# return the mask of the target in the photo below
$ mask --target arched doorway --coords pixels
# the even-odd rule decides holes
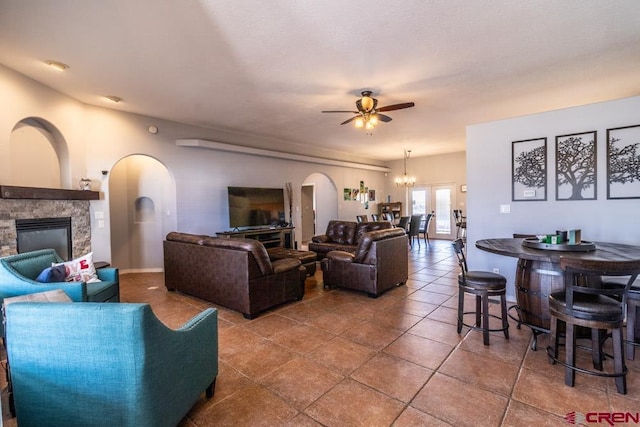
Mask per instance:
[[[299,235],[307,237],[311,234],[323,234],[329,221],[338,218],[338,194],[336,185],[328,176],[322,173],[313,173],[304,180],[301,189],[301,200],[314,200],[314,207],[311,209],[307,209],[303,205],[301,211],[301,224],[304,227]],[[313,215],[313,218],[308,218],[309,215]],[[311,231],[310,227],[315,227]]]
[[[166,166],[156,159],[146,155],[131,155],[118,161],[109,175],[109,180],[112,262],[125,272],[147,272],[163,270],[163,240],[167,233],[176,229],[176,199],[175,182]]]

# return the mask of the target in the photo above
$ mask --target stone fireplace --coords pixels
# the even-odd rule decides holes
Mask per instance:
[[[100,197],[98,192],[90,191],[60,190],[19,187],[0,186],[0,256],[5,256],[17,254],[17,239],[16,220],[50,218],[71,218],[71,235],[72,257],[76,258],[82,256],[91,251],[90,200],[96,200]],[[63,258],[66,254],[60,254]]]

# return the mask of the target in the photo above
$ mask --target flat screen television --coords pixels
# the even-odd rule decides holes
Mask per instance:
[[[278,225],[284,223],[285,217],[284,192],[282,188],[264,188],[242,187],[228,187],[229,222],[231,228],[244,228],[272,226]]]

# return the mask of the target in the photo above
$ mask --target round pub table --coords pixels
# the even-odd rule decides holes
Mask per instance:
[[[549,332],[550,324],[550,318],[548,300],[549,293],[564,289],[564,277],[560,267],[560,259],[564,257],[608,261],[640,260],[640,246],[605,242],[593,242],[596,248],[591,251],[554,250],[534,248],[523,246],[523,238],[493,238],[479,240],[475,243],[478,249],[491,253],[518,258],[515,281],[516,291],[516,305],[509,308],[517,311],[518,318],[511,317],[518,321],[518,327],[522,324],[532,329],[533,335],[532,350],[537,348],[537,335]],[[640,325],[635,325],[637,337],[639,332]]]

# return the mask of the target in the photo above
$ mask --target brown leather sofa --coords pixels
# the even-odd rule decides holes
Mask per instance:
[[[227,239],[183,233],[170,232],[163,243],[164,255],[165,285],[169,291],[176,290],[240,312],[247,318],[252,318],[263,311],[287,301],[300,300],[304,297],[306,272],[299,259],[285,258],[271,262],[264,246],[256,240],[248,239]]]
[[[325,258],[326,254],[334,250],[339,250],[354,253],[358,247],[361,237],[364,233],[372,231],[393,228],[392,224],[388,221],[372,222],[363,222],[359,223],[350,221],[345,221],[333,220],[328,223],[326,231],[324,235],[313,236],[308,245],[309,250],[314,252],[318,255],[318,260]]]
[[[321,262],[325,287],[342,287],[367,292],[368,296],[375,298],[385,291],[397,285],[404,285],[408,277],[408,247],[407,236],[404,230],[400,228],[392,228],[367,232],[363,234],[354,253],[342,251],[330,251]]]

